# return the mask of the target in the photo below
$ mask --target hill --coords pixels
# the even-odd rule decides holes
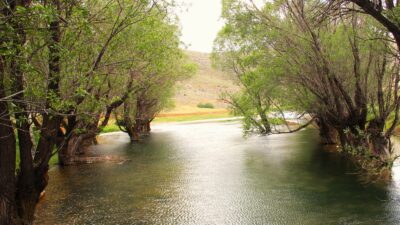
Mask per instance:
[[[176,107],[173,109],[168,111],[167,114],[174,113],[178,114],[182,113],[217,112],[226,111],[227,105],[219,99],[221,92],[230,91],[228,92],[236,91],[239,89],[230,76],[223,72],[213,68],[210,58],[210,54],[190,51],[185,51],[193,63],[198,65],[197,73],[191,78],[187,80],[178,83],[176,93],[174,98]],[[203,109],[196,107],[200,103],[210,103],[214,105],[216,109]]]

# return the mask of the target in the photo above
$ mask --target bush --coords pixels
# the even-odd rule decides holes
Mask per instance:
[[[214,105],[211,103],[200,103],[196,106],[199,108],[207,108],[214,109]]]

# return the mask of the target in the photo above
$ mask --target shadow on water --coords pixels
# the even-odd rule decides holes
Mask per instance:
[[[39,205],[38,210],[36,224],[129,224],[133,222],[137,224],[145,223],[150,219],[157,220],[159,208],[168,207],[168,201],[174,197],[174,179],[179,176],[180,170],[179,161],[169,160],[174,157],[174,149],[167,143],[157,138],[161,136],[163,140],[168,140],[167,135],[155,135],[145,142],[149,143],[118,145],[118,149],[114,149],[114,154],[123,155],[131,160],[123,164],[106,163],[100,164],[81,165],[64,168],[54,167],[50,172],[50,184],[46,191],[45,200]],[[107,149],[99,149],[100,153],[109,154]]]
[[[256,215],[267,215],[258,220],[259,224],[399,224],[399,198],[391,196],[392,190],[388,187],[362,183],[354,173],[355,169],[352,164],[337,153],[326,151],[323,146],[318,144],[318,138],[315,131],[311,129],[292,135],[270,136],[265,140],[270,150],[254,149],[247,155],[246,163],[248,176],[253,176],[250,186],[256,187],[257,196],[251,202],[255,205],[262,205],[262,208],[251,212]],[[273,160],[279,154],[279,161]],[[285,149],[277,152],[273,149]],[[269,204],[261,204],[267,200]],[[294,148],[298,150],[289,150]]]
[[[131,161],[121,164],[111,163],[84,165],[65,168],[54,167],[50,172],[50,182],[45,199],[38,206],[36,224],[278,224],[400,224],[399,173],[394,173],[394,181],[389,185],[366,185],[358,180],[351,165],[339,155],[322,149],[319,143],[317,133],[311,129],[292,134],[278,135],[263,137],[256,136],[243,139],[239,123],[219,123],[175,125],[165,125],[156,127],[150,138],[139,144],[129,144],[126,136],[117,135],[108,137],[112,142],[99,146],[97,150],[103,154],[117,154],[127,158]]]

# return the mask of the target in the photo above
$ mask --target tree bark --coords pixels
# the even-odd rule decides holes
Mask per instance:
[[[77,155],[84,155],[87,146],[93,144],[95,138],[99,131],[97,126],[98,122],[98,118],[95,121],[89,124],[82,120],[73,122],[76,124],[68,129],[64,135],[64,141],[61,145],[58,153],[59,155],[59,163],[64,166],[75,164],[74,160]],[[80,131],[82,130],[86,131],[81,133],[76,131]]]
[[[147,120],[146,123],[145,127],[145,131],[148,135],[151,131],[151,120]]]
[[[338,139],[337,141],[338,136],[337,131],[331,126],[328,123],[324,118],[319,117],[316,121],[317,124],[319,129],[319,134],[321,139],[321,143],[324,144],[328,145],[337,144]]]
[[[380,158],[383,162],[386,162],[389,158],[390,160],[391,152],[391,143],[390,138],[389,138],[383,134],[384,126],[385,125],[384,120],[375,119],[370,122],[368,126],[367,131],[369,135],[370,148],[372,152],[375,156]]]
[[[4,84],[4,61],[3,57],[0,57],[0,135],[1,140],[0,161],[0,224],[15,224],[14,217],[16,216],[15,197],[15,174],[16,146],[16,142],[11,120],[10,115],[8,104],[6,100],[1,100],[7,97],[6,94]]]
[[[132,130],[133,132],[131,136],[131,141],[134,142],[138,142],[140,141],[140,137],[142,133],[142,123],[141,119],[137,119],[136,118],[135,123]]]

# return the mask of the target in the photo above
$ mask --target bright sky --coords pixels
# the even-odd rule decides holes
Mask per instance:
[[[212,48],[213,42],[218,32],[224,24],[220,18],[222,5],[221,4],[221,0],[177,0],[177,2],[183,4],[187,10],[180,10],[178,14],[182,28],[182,34],[181,41],[186,45],[189,50],[204,52],[211,52]]]

